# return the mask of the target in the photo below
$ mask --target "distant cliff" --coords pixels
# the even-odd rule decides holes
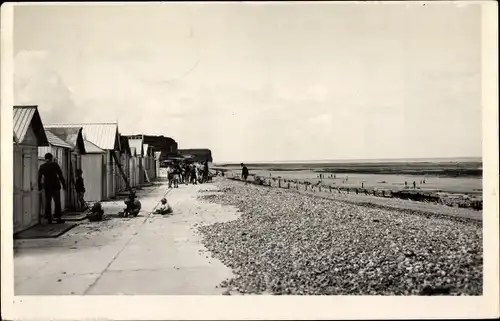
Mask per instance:
[[[202,162],[206,161],[211,162],[213,161],[211,151],[210,149],[179,149],[178,151],[180,155],[185,156],[191,156],[196,160],[194,161]]]
[[[143,143],[152,146],[155,151],[161,151],[161,158],[164,159],[169,156],[176,156],[178,152],[178,146],[177,142],[173,139],[169,137],[152,135],[145,135],[139,134],[137,135],[127,135],[128,138],[143,139]]]

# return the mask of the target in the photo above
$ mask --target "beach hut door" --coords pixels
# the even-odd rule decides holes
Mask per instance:
[[[22,197],[22,229],[28,228],[37,224],[39,215],[38,201],[38,189],[36,185],[37,175],[37,164],[38,166],[37,152],[36,148],[24,148],[22,154],[22,189],[21,193]]]
[[[22,230],[23,208],[23,179],[22,156],[22,149],[14,145],[14,192],[13,209],[13,213],[14,233]]]

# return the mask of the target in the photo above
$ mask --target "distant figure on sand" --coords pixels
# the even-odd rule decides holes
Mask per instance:
[[[190,183],[192,184],[196,184],[197,182],[197,175],[196,170],[196,166],[194,163],[190,165]]]
[[[249,175],[249,172],[247,167],[242,163],[241,162],[242,172],[242,179],[246,182]]]
[[[174,166],[173,178],[173,182],[174,188],[178,188],[178,186],[182,172],[180,164],[177,161],[176,164]]]
[[[205,161],[203,167],[203,181],[204,183],[208,182],[209,171],[208,162],[209,161]]]
[[[413,181],[413,188],[416,189],[416,183],[417,182]]]
[[[172,188],[173,178],[173,169],[171,165],[169,164],[167,167],[166,172],[167,170],[168,187],[168,188]]]

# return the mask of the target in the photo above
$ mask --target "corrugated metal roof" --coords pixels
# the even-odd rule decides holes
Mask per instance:
[[[85,151],[82,133],[83,127],[79,126],[80,127],[58,127],[55,125],[49,124],[51,125],[45,125],[45,128],[58,137],[70,145],[75,149],[77,145],[80,153],[85,153]]]
[[[84,129],[82,131],[83,139],[93,143],[100,148],[106,150],[113,150],[117,147],[119,150],[118,127],[118,123],[83,123],[81,124],[52,124],[51,127],[81,127]],[[116,142],[118,141],[118,147]]]
[[[18,142],[22,142],[27,132],[30,125],[32,119],[36,110],[36,107],[14,107],[13,114],[13,127],[15,136]]]
[[[87,140],[84,140],[84,144],[86,153],[105,153],[105,151],[93,143]]]
[[[15,141],[18,143],[22,143],[28,130],[31,124],[37,138],[39,146],[47,146],[48,144],[47,138],[45,134],[42,122],[36,106],[14,106],[13,111],[13,129]]]
[[[138,156],[142,156],[143,155],[142,150],[143,152],[143,143],[142,139],[129,139],[129,146],[136,149],[136,152]]]
[[[76,127],[58,127],[58,125],[48,124],[50,125],[45,125],[46,130],[47,129],[55,135],[66,142],[74,147],[76,146],[77,142],[78,135],[80,131],[83,127],[82,126]]]
[[[75,148],[64,141],[48,130],[45,130],[45,133],[47,137],[49,144],[55,146],[61,147],[69,149],[73,149]]]

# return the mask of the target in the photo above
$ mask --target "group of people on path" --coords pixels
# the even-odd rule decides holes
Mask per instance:
[[[208,182],[210,178],[208,162],[206,161],[202,163],[196,162],[183,162],[177,161],[173,163],[168,165],[167,170],[168,184],[169,188],[178,188],[180,184],[200,184]]]

